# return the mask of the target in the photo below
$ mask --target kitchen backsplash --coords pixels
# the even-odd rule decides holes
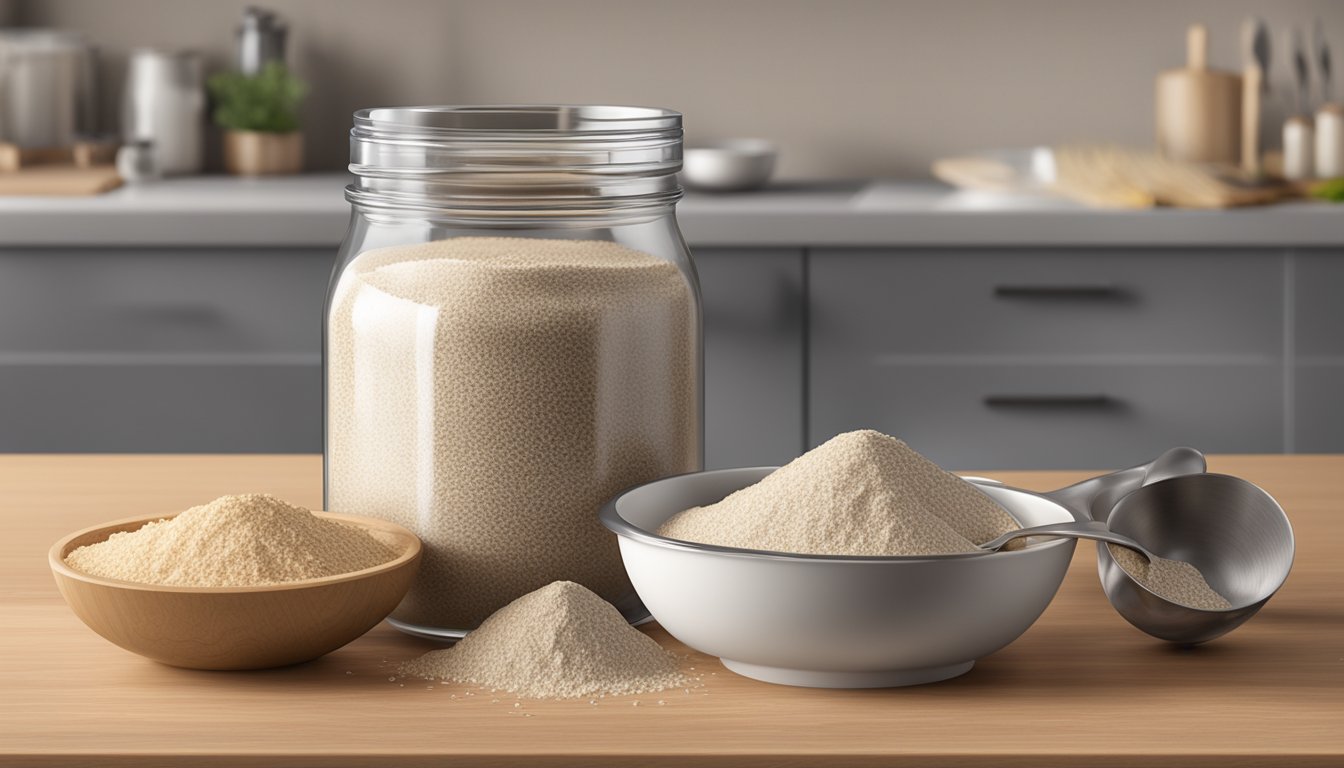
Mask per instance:
[[[304,114],[311,170],[338,169],[345,164],[351,110],[377,104],[477,102],[632,102],[672,107],[685,111],[689,143],[732,136],[768,136],[782,146],[780,177],[803,178],[923,175],[935,157],[974,149],[1088,139],[1140,145],[1151,144],[1153,78],[1159,70],[1182,64],[1186,25],[1199,20],[1210,26],[1210,59],[1219,68],[1240,68],[1239,28],[1246,15],[1265,17],[1274,31],[1271,109],[1285,110],[1289,96],[1286,34],[1289,24],[1309,25],[1318,17],[1337,44],[1344,44],[1344,3],[1337,0],[1012,0],[892,0],[681,0],[573,0],[565,3],[518,0],[266,0],[291,24],[291,62],[314,86]],[[0,23],[73,28],[84,31],[103,54],[104,127],[115,128],[127,51],[138,45],[198,49],[215,68],[231,60],[234,29],[246,3],[241,0],[0,0]]]

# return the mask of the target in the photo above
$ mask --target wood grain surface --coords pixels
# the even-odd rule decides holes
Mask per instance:
[[[320,459],[312,456],[9,456],[0,458],[0,765],[45,766],[505,766],[900,766],[1340,766],[1344,756],[1344,457],[1214,457],[1210,469],[1238,474],[1262,485],[1286,507],[1299,538],[1296,566],[1285,587],[1256,618],[1229,636],[1194,650],[1176,650],[1137,632],[1111,610],[1096,580],[1093,547],[1083,545],[1054,604],[1022,638],[955,681],[896,690],[834,691],[778,687],[737,677],[710,658],[690,653],[686,662],[704,682],[692,690],[596,701],[532,702],[462,687],[389,679],[391,666],[433,647],[381,625],[354,643],[313,663],[268,672],[195,672],[163,666],[125,652],[87,630],[61,602],[46,564],[46,549],[64,533],[102,521],[181,509],[225,493],[265,491],[311,507],[320,504]],[[1046,490],[1082,477],[1083,473],[982,472],[1018,484]],[[651,634],[680,653],[687,650],[655,628]]]

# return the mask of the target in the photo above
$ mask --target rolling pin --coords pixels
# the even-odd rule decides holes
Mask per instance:
[[[1242,78],[1234,73],[1210,69],[1208,65],[1208,33],[1204,25],[1192,25],[1187,32],[1187,67],[1161,72],[1156,80],[1155,109],[1158,152],[1166,158],[1185,162],[1239,165],[1242,158],[1241,133],[1242,111]]]

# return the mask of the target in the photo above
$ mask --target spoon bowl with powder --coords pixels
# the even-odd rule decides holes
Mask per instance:
[[[1156,638],[1187,645],[1207,642],[1235,629],[1258,612],[1283,584],[1291,568],[1295,546],[1293,531],[1284,511],[1268,493],[1244,479],[1211,473],[1173,477],[1146,485],[1122,498],[1110,513],[1107,526],[1114,532],[1145,544],[1168,561],[1149,563],[1126,549],[1105,544],[1098,545],[1098,569],[1105,592],[1116,610],[1133,625]],[[1190,564],[1187,571],[1171,562]]]

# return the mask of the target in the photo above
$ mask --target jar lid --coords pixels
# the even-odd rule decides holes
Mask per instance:
[[[656,132],[665,137],[680,139],[683,118],[679,112],[658,108],[623,106],[574,105],[469,105],[465,106],[424,106],[363,109],[354,113],[355,126],[351,136],[370,137],[376,135],[405,138],[418,135],[428,139],[467,135],[524,140],[558,140],[574,134],[574,138],[596,137],[602,134],[624,134],[633,137]]]
[[[682,164],[682,115],[672,110],[643,107],[580,105],[498,105],[490,106],[432,106],[375,108],[356,111],[351,136],[350,170],[356,177],[346,197],[359,206],[389,208],[442,208],[493,209],[581,206],[614,207],[630,203],[673,202],[681,195],[676,176]]]

